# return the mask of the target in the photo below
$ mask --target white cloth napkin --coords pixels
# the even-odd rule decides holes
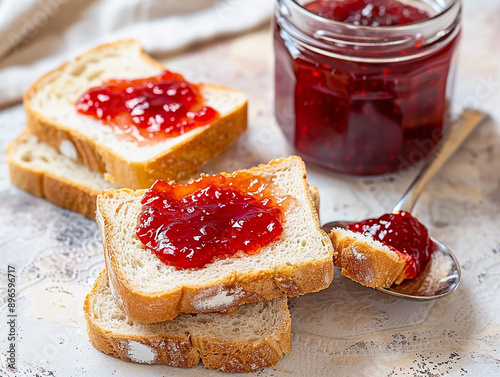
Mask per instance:
[[[41,75],[90,48],[101,43],[126,38],[136,38],[149,53],[156,54],[175,51],[191,45],[224,35],[236,34],[255,27],[269,20],[272,13],[273,0],[2,0],[0,4],[0,108],[20,101],[25,90]]]

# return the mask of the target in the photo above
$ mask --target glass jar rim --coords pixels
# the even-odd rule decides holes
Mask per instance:
[[[281,0],[294,7],[299,11],[318,21],[333,25],[350,29],[369,32],[378,31],[406,31],[416,27],[420,27],[424,23],[433,21],[445,16],[452,11],[453,7],[460,3],[461,6],[461,0],[451,0],[447,6],[437,13],[431,16],[421,20],[401,25],[378,26],[355,25],[323,17],[309,10],[300,4],[295,0]]]
[[[448,6],[439,13],[433,16],[420,21],[402,25],[379,27],[362,26],[336,21],[322,17],[306,9],[295,0],[277,0],[275,14],[277,23],[290,38],[303,48],[323,55],[346,60],[360,61],[376,63],[397,62],[419,58],[430,54],[451,42],[460,33],[462,7],[461,0],[447,0]]]

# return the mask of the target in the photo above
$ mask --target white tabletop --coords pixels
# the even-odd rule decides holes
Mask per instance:
[[[500,9],[500,2],[488,0],[465,0],[464,25],[455,98],[455,112],[465,105],[474,105],[490,113],[491,119],[482,125],[430,183],[415,209],[415,215],[428,227],[430,234],[444,242],[454,251],[462,266],[462,284],[452,295],[435,302],[419,303],[398,300],[361,286],[343,277],[337,271],[331,286],[324,291],[289,300],[292,318],[293,350],[275,367],[257,372],[261,376],[500,376]],[[4,151],[10,141],[25,128],[22,105],[0,110],[0,320],[0,375],[25,376],[214,376],[223,374],[200,367],[188,370],[159,365],[153,366],[128,363],[103,354],[92,347],[86,335],[82,306],[84,298],[104,264],[98,228],[94,222],[21,191],[9,184]],[[162,59],[169,68],[182,72],[189,80],[213,82],[241,89],[249,95],[249,129],[239,142],[207,165],[202,171],[212,173],[248,167],[294,153],[273,119],[272,38],[269,26],[242,36],[196,47]],[[322,222],[334,219],[361,219],[382,214],[390,210],[416,172],[415,168],[388,176],[369,178],[350,177],[332,174],[308,164],[308,181],[320,189]],[[7,265],[16,266],[18,372],[6,371],[7,335]]]

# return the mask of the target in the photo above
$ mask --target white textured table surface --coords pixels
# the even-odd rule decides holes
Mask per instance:
[[[331,286],[325,291],[290,300],[292,317],[293,351],[275,368],[261,370],[258,376],[500,376],[500,28],[500,1],[465,0],[464,27],[456,96],[456,110],[464,105],[474,105],[489,112],[492,119],[477,130],[430,184],[414,212],[432,233],[454,250],[462,266],[463,280],[458,290],[442,300],[429,303],[415,303],[396,300],[351,282],[337,273]],[[4,151],[9,142],[25,128],[23,108],[18,106],[0,111],[0,281],[0,376],[208,376],[223,375],[199,366],[193,370],[128,363],[100,353],[91,346],[86,335],[82,307],[84,297],[104,264],[98,228],[94,222],[25,193],[11,186],[8,180]],[[272,47],[269,27],[240,37],[207,45],[162,60],[172,69],[180,71],[193,81],[209,81],[236,87],[248,93],[250,129],[238,143],[206,166],[205,172],[229,171],[250,166],[293,153],[273,120],[272,96]],[[308,178],[321,192],[321,220],[353,218],[358,219],[379,215],[391,209],[415,172],[415,168],[386,177],[358,178],[336,175],[308,166]],[[7,336],[7,265],[16,266],[17,286],[17,373],[6,370]]]

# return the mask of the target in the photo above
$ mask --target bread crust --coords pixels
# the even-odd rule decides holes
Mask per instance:
[[[84,310],[89,338],[94,347],[103,352],[127,361],[132,361],[125,346],[128,342],[133,341],[146,345],[155,351],[157,356],[152,363],[188,368],[195,368],[199,363],[200,359],[207,368],[216,369],[227,372],[254,372],[260,368],[274,366],[281,360],[283,354],[288,354],[291,350],[291,322],[285,299],[281,304],[281,311],[286,314],[286,318],[281,318],[280,327],[277,332],[277,336],[270,336],[251,341],[236,341],[212,337],[207,334],[190,333],[188,328],[184,336],[169,334],[156,334],[155,337],[115,333],[100,326],[92,309],[92,296],[98,292],[100,284],[105,284],[107,279],[106,270],[103,270],[94,284],[84,303]]]
[[[322,259],[312,260],[308,262],[294,265],[288,265],[285,260],[282,265],[274,269],[255,271],[241,275],[234,271],[231,275],[221,276],[218,280],[202,285],[180,286],[172,290],[161,292],[144,292],[138,291],[131,286],[120,266],[119,262],[111,244],[105,241],[112,238],[111,219],[107,217],[98,209],[107,198],[112,198],[118,190],[106,190],[97,198],[97,222],[100,227],[103,240],[105,260],[111,285],[119,299],[117,303],[126,314],[135,320],[145,323],[153,323],[172,319],[180,313],[232,312],[242,304],[273,299],[279,297],[294,297],[304,294],[319,291],[328,287],[333,279],[333,262],[332,258],[333,250],[328,236],[320,229],[318,217],[306,179],[304,164],[300,158],[294,156],[290,158],[300,161],[303,171],[303,180],[297,184],[303,184],[303,189],[307,196],[307,205],[314,216],[318,232],[325,246],[331,252]],[[222,308],[203,308],[200,304],[204,299],[212,296],[216,293],[232,296],[233,300]],[[134,190],[123,189],[129,194],[139,198],[144,194],[145,190]],[[279,164],[286,159],[270,161],[269,165]],[[251,172],[261,169],[265,164],[247,170]]]
[[[28,133],[25,131],[18,136],[7,148],[7,160],[10,180],[14,185],[23,190],[40,197],[46,199],[55,204],[79,213],[91,219],[95,218],[96,204],[96,199],[100,191],[67,179],[62,176],[56,175],[48,169],[36,169],[29,166],[16,159],[13,152],[19,142]]]
[[[319,192],[317,187],[313,185],[309,185],[314,206],[319,218],[320,206],[320,199]]]
[[[334,228],[329,235],[336,253],[334,255],[334,263],[336,267],[340,269],[341,275],[345,276],[356,282],[368,287],[375,288],[388,288],[393,284],[400,284],[404,279],[407,266],[405,258],[395,252],[391,251],[387,246],[375,244],[370,237],[344,229],[338,229]]]
[[[128,161],[125,157],[118,155],[110,148],[100,144],[95,139],[89,138],[75,130],[47,119],[32,108],[31,99],[41,86],[54,75],[58,74],[71,62],[67,63],[44,75],[31,86],[25,94],[24,99],[27,126],[30,131],[58,151],[62,142],[67,141],[71,142],[76,149],[78,162],[99,173],[112,182],[120,186],[136,189],[150,187],[157,179],[172,180],[180,180],[188,178],[198,171],[205,162],[214,157],[232,144],[247,129],[247,100],[227,115],[216,120],[204,128],[201,132],[194,134],[187,140],[161,153],[148,161],[142,162]],[[132,40],[121,40],[99,46],[76,58],[76,62],[88,56],[117,44],[136,43]],[[166,68],[153,59],[141,49],[141,58],[153,65],[165,70]],[[225,87],[203,83],[202,87],[235,91]]]

